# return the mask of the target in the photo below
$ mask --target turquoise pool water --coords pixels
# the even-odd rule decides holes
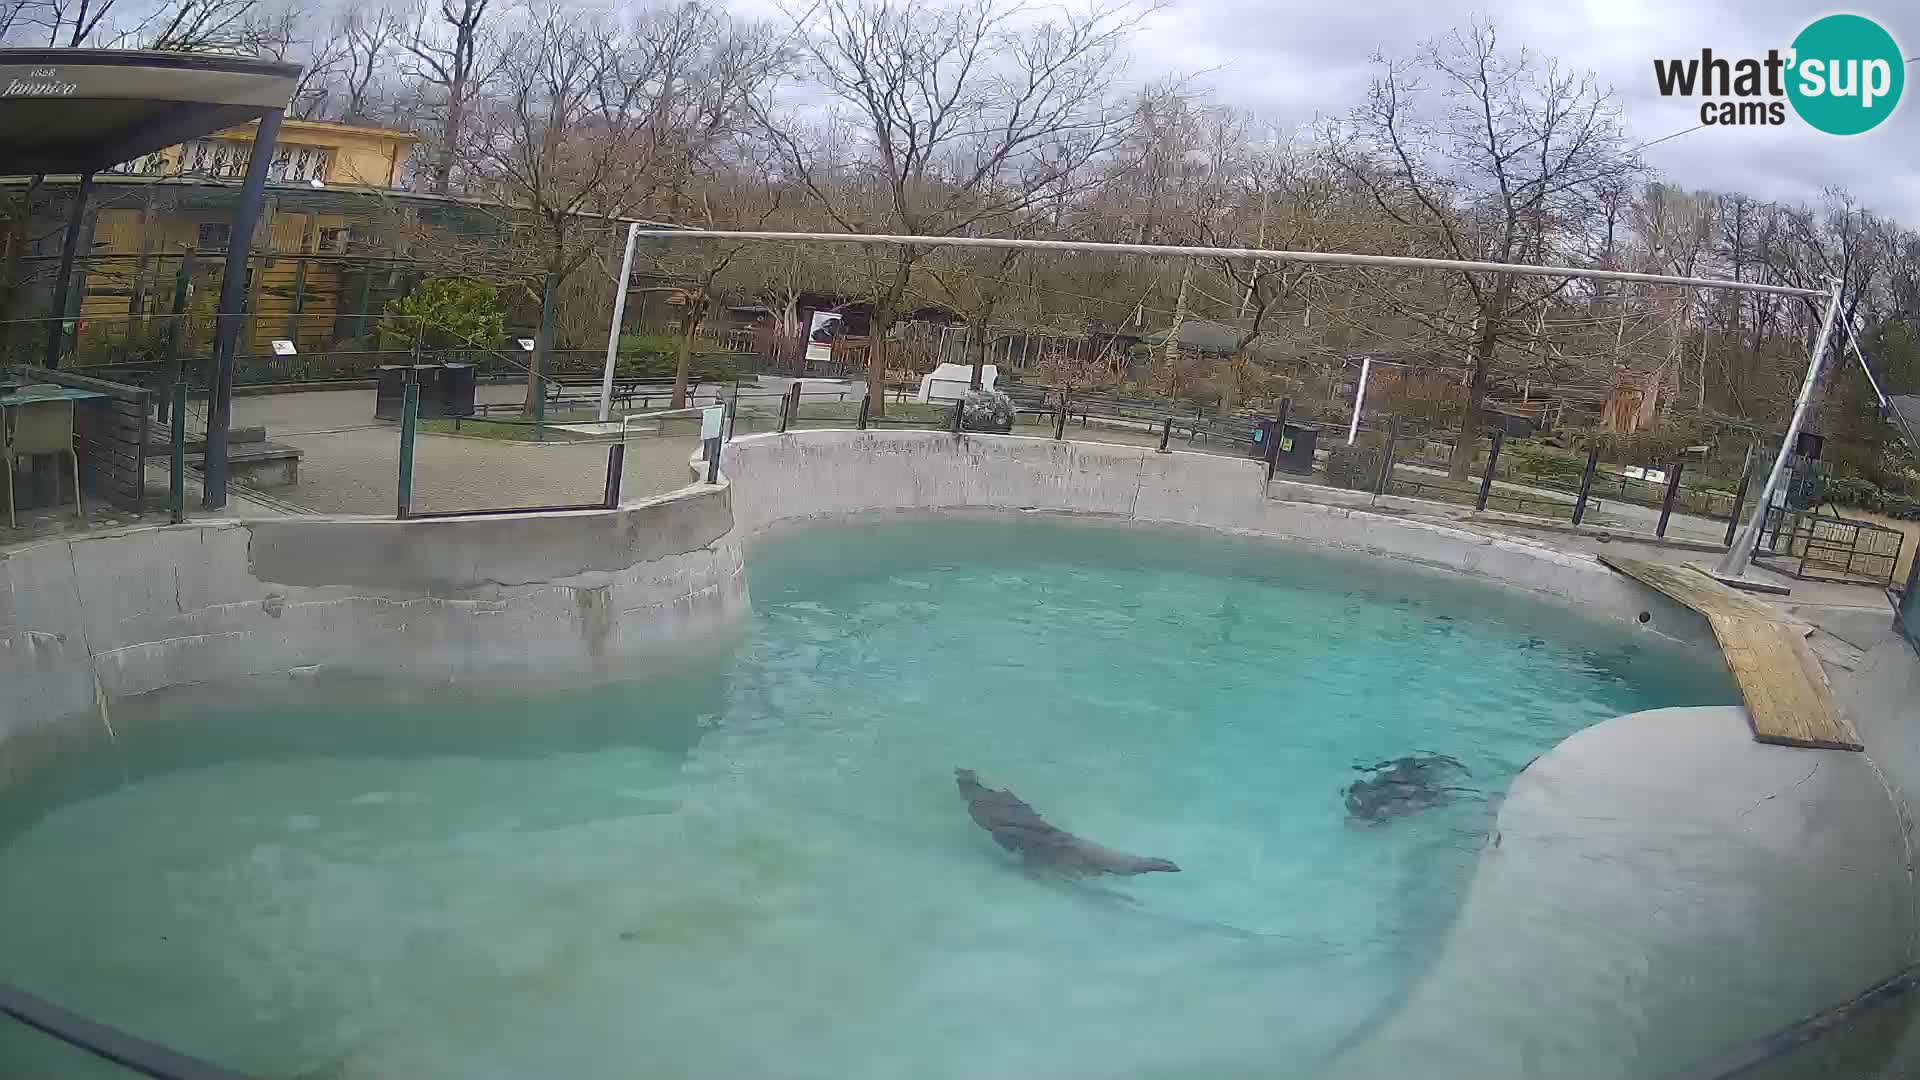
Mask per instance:
[[[1717,661],[1490,586],[1384,563],[1177,532],[1007,518],[893,521],[788,534],[752,554],[753,627],[735,652],[664,678],[517,698],[122,712],[119,743],[65,760],[12,799],[0,850],[0,966],[10,981],[83,1012],[260,1077],[369,1077],[1218,1078],[1306,1075],[1391,1009],[1446,931],[1501,790],[1529,760],[1583,725],[1633,709],[1736,700]],[[1102,844],[1177,861],[1184,872],[1071,884],[1032,880],[969,821],[951,777],[955,765],[1017,792],[1052,820]],[[1478,796],[1372,828],[1349,823],[1340,795],[1357,766],[1417,751],[1446,753],[1469,765]],[[86,1074],[72,1056],[0,1025],[0,1075]]]

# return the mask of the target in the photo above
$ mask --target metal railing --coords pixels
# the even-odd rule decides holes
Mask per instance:
[[[1794,1075],[1847,1077],[1878,1075],[1904,1031],[1904,1023],[1889,1032],[1871,1033],[1878,1046],[1866,1048],[1845,1046],[1840,1040],[1884,1016],[1883,1009],[1904,1000],[1920,986],[1920,964],[1907,967],[1842,1002],[1739,1045],[1687,1069],[1671,1074],[1667,1080],[1735,1080],[1769,1067],[1794,1067]],[[1840,1058],[1854,1058],[1842,1066]],[[1813,1055],[1822,1055],[1823,1060],[1813,1060]]]
[[[188,1056],[95,1021],[18,988],[0,982],[0,1013],[84,1052],[154,1080],[249,1080],[245,1076]]]
[[[1801,580],[1890,586],[1904,545],[1905,535],[1902,531],[1872,523],[1770,506],[1752,560]]]

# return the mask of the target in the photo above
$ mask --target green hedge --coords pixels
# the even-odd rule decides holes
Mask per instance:
[[[672,378],[676,372],[680,339],[671,335],[655,334],[629,334],[621,337],[616,371],[620,376],[634,378]],[[739,375],[743,357],[739,354],[722,350],[702,349],[697,342],[689,357],[689,373],[691,378],[707,382],[731,381]]]

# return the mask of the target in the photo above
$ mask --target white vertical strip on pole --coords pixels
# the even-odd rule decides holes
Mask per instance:
[[[1841,327],[1850,348],[1859,363],[1866,378],[1877,399],[1878,403],[1883,409],[1890,408],[1889,399],[1880,386],[1858,343],[1849,320],[1841,322]]]
[[[1818,340],[1812,351],[1807,372],[1800,389],[1790,421],[1771,471],[1748,520],[1733,544],[1715,567],[1714,575],[1721,578],[1738,578],[1746,573],[1766,521],[1767,514],[1800,432],[1834,327],[1840,303],[1842,282],[1835,278],[1831,284],[1828,303]]]
[[[619,279],[617,283],[599,401],[598,418],[602,423],[610,421],[610,409],[619,340],[621,335],[626,298],[630,283],[631,268],[639,227],[639,222],[631,222],[628,228]]]
[[[1358,425],[1360,421],[1370,370],[1370,356],[1363,356],[1363,364],[1356,392],[1356,397],[1347,440],[1347,445],[1352,445],[1356,439]]]

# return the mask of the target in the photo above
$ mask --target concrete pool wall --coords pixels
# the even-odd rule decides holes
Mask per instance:
[[[1712,640],[1701,617],[1583,557],[1538,544],[1350,505],[1350,494],[1287,483],[1267,497],[1260,462],[1138,447],[918,431],[813,431],[741,438],[726,447],[725,479],[610,511],[402,521],[314,517],[147,528],[51,542],[0,555],[0,786],[67,736],[100,732],[111,700],[184,684],[322,668],[436,679],[615,676],[742,623],[750,616],[743,554],[752,538],[797,523],[896,511],[1050,511],[1280,538],[1363,552],[1476,576],[1706,648]],[[1514,782],[1450,938],[1433,968],[1332,1071],[1359,1078],[1404,1061],[1431,1061],[1433,1076],[1646,1075],[1786,1024],[1919,960],[1905,793],[1920,792],[1920,670],[1904,643],[1864,626],[1856,667],[1829,669],[1838,700],[1856,716],[1868,753],[1782,749],[1753,743],[1739,707],[1658,710],[1609,720],[1564,741]],[[1603,1030],[1556,1030],[1556,1005],[1568,1016],[1610,1017]]]
[[[1149,447],[1001,436],[956,436],[938,431],[819,431],[743,437],[728,446],[723,468],[735,489],[736,520],[743,537],[809,520],[878,512],[976,509],[1052,511],[1263,536],[1363,552],[1480,577],[1705,648],[1713,644],[1709,628],[1698,614],[1615,574],[1594,560],[1533,543],[1364,508],[1369,495],[1276,481],[1276,499],[1264,496],[1262,462],[1193,452],[1159,453]]]
[[[725,632],[748,616],[746,581],[727,487],[696,487],[606,512],[405,520],[313,517],[193,523],[54,540],[0,555],[0,780],[37,760],[62,734],[99,732],[102,702],[165,688],[319,669],[436,681],[613,675]]]

